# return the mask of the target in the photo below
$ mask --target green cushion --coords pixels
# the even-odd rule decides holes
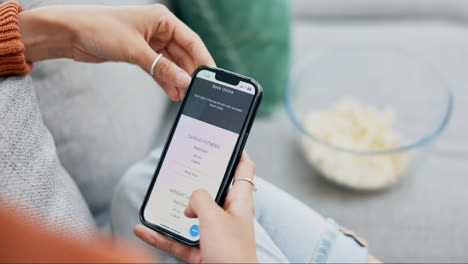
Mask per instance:
[[[281,101],[282,91],[287,81],[289,73],[290,45],[290,14],[287,0],[175,0],[174,5],[174,13],[191,28],[200,35],[213,56],[218,66],[256,79],[264,87],[264,96],[260,112],[264,114],[271,114]]]

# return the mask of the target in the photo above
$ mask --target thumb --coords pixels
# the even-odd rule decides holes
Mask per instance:
[[[168,95],[173,99],[180,99],[185,93],[186,88],[189,86],[191,79],[190,75],[181,68],[171,61],[163,56],[159,60],[155,66],[154,71],[152,77],[159,82],[161,81],[163,83],[159,83],[163,88]],[[139,66],[151,75],[151,68],[155,59],[160,55],[152,49],[145,41],[142,45],[143,50],[138,57],[134,59],[137,65]],[[177,90],[178,98],[172,98],[175,91],[170,91],[166,89],[173,89],[174,86]]]
[[[206,190],[200,189],[193,192],[188,205],[184,212],[185,216],[192,218],[199,218],[201,222],[205,218],[209,218],[215,216],[221,212],[223,212],[222,208],[218,205]]]

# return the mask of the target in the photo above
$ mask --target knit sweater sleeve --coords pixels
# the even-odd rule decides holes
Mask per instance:
[[[26,61],[24,53],[25,47],[21,41],[18,18],[18,13],[22,11],[21,5],[15,1],[10,0],[0,4],[0,75],[25,75],[29,73],[32,68],[32,63]]]

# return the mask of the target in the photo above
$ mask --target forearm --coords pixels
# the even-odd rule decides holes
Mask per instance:
[[[24,53],[27,61],[33,62],[56,58],[70,58],[71,56],[73,37],[72,31],[59,9],[60,8],[49,7],[42,8],[25,11],[18,14],[18,17],[21,40],[25,47]]]
[[[23,12],[17,1],[6,1],[5,8],[15,7],[13,15],[14,21],[11,25],[15,31],[16,41],[13,46],[17,48],[15,63],[22,65],[21,71],[13,70],[6,66],[6,70],[0,74],[28,74],[32,62],[56,58],[70,58],[76,61],[92,63],[98,63],[110,61],[131,63],[139,66],[153,77],[173,100],[180,100],[190,82],[190,75],[199,65],[214,65],[214,62],[200,38],[191,30],[179,20],[165,7],[161,5],[134,7],[74,6],[60,6],[39,8]],[[150,70],[155,59],[161,54],[165,54],[155,66],[154,75]],[[0,66],[10,62],[0,60]]]

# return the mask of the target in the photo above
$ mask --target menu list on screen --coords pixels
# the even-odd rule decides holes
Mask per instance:
[[[169,230],[190,240],[195,241],[199,239],[198,220],[185,217],[183,213],[194,190],[199,189],[206,189],[213,198],[216,197],[246,118],[254,97],[255,90],[251,84],[244,83],[242,89],[213,79],[209,80],[203,78],[195,77],[183,110],[162,164],[150,195],[144,212],[146,221]]]

